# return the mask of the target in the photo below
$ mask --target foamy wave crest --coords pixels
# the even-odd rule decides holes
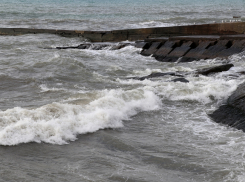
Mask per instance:
[[[131,116],[135,115],[139,112],[158,109],[161,103],[160,100],[153,92],[137,89],[129,91],[124,91],[120,89],[118,90],[105,90],[100,92],[98,98],[85,105],[78,105],[67,103],[54,103],[46,105],[36,109],[27,109],[18,107],[0,112],[0,145],[16,145],[20,143],[37,142],[44,142],[54,144],[65,144],[69,141],[75,141],[77,135],[94,132],[100,129],[111,128],[117,128],[123,126],[122,120],[129,120]]]

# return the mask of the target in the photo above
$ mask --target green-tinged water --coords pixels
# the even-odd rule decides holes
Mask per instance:
[[[82,50],[74,49],[59,50],[54,48],[60,46],[74,46],[84,42],[79,38],[67,38],[46,34],[10,36],[0,36],[0,152],[0,182],[17,181],[92,182],[126,182],[191,182],[244,182],[244,160],[245,136],[243,132],[215,123],[206,115],[223,103],[244,79],[244,75],[238,74],[245,69],[245,54],[241,53],[223,60],[215,59],[196,61],[189,63],[167,63],[157,62],[153,57],[144,57],[139,54],[141,50],[131,46],[118,50]],[[210,23],[214,21],[231,20],[233,15],[241,15],[244,10],[243,2],[210,1],[206,2],[190,1],[96,1],[41,1],[3,1],[0,4],[1,27],[30,27],[41,28],[105,30],[127,28],[178,25],[200,23]],[[190,72],[202,67],[217,65],[226,62],[230,62],[235,65],[229,71],[208,76],[197,76],[190,74],[185,77],[190,83],[171,82],[175,77],[167,76],[141,81],[128,78],[148,75],[154,72]]]

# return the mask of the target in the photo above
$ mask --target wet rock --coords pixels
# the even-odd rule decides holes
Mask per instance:
[[[225,124],[232,127],[236,128],[245,132],[245,82],[238,86],[238,87],[236,91],[228,98],[227,103],[219,107],[217,110],[210,114],[209,115],[215,122]]]
[[[189,83],[189,81],[187,79],[183,78],[177,78],[170,81],[174,82],[178,82]]]
[[[83,44],[81,44],[77,46],[72,46],[60,47],[56,47],[56,49],[87,49],[93,44],[87,43]]]
[[[221,65],[207,68],[197,70],[196,73],[198,74],[207,75],[213,73],[221,72],[224,71],[228,71],[231,67],[235,66],[232,64],[223,64],[225,65]]]
[[[130,43],[120,43],[116,45],[114,45],[109,49],[112,50],[118,50],[130,45],[134,45]]]
[[[56,49],[77,49],[79,47],[77,46],[70,46],[66,47],[56,47]]]
[[[150,75],[142,77],[132,77],[128,79],[132,79],[141,80],[141,81],[147,79],[158,77],[167,76],[167,75],[170,76],[175,76],[182,77],[184,76],[175,72],[168,72],[164,73],[159,72],[155,73],[151,73]]]
[[[110,46],[109,44],[90,44],[92,45],[87,47],[84,49],[98,50],[102,50]]]
[[[56,47],[56,49],[85,49],[98,50],[102,50],[107,48],[111,50],[117,50],[125,47],[129,45],[133,45],[130,43],[119,43],[115,45],[107,43],[97,43],[99,44],[93,43],[95,44],[89,43],[83,43],[85,44],[81,44],[77,46],[60,47]]]

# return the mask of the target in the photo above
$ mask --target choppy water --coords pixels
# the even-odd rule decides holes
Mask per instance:
[[[66,50],[46,49],[58,46],[70,46],[79,44],[84,41],[79,38],[66,38],[53,35],[38,35],[10,36],[0,36],[0,89],[0,152],[1,156],[0,169],[0,181],[88,181],[177,182],[181,181],[236,182],[245,181],[244,164],[245,135],[243,132],[214,123],[207,115],[224,101],[244,79],[244,75],[237,74],[245,69],[245,53],[233,56],[225,60],[214,59],[188,63],[161,63],[150,57],[144,57],[139,54],[140,49],[130,46],[117,51],[105,50]],[[244,1],[229,2],[225,1],[162,1],[158,0],[150,1],[81,1],[75,0],[70,2],[62,1],[7,1],[3,0],[0,4],[1,27],[21,27],[106,30],[113,29],[188,24],[227,20],[237,14],[242,16]],[[187,75],[189,83],[169,82],[173,77],[164,77],[141,81],[127,78],[135,76],[146,76],[153,72],[185,71],[189,72],[202,67],[214,65],[229,61],[235,65],[230,71],[209,76],[201,76]]]

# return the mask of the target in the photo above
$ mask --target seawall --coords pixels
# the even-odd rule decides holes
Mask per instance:
[[[44,33],[51,34],[55,34],[67,37],[83,37],[93,42],[116,42],[128,40],[130,41],[143,40],[148,38],[163,37],[161,36],[168,37],[176,36],[195,35],[228,35],[245,34],[245,22],[234,22],[230,23],[216,23],[212,24],[192,25],[183,26],[163,27],[146,28],[132,29],[116,30],[108,31],[93,31],[71,30],[66,30],[44,29],[18,28],[0,28],[0,35],[14,35],[33,34]]]

